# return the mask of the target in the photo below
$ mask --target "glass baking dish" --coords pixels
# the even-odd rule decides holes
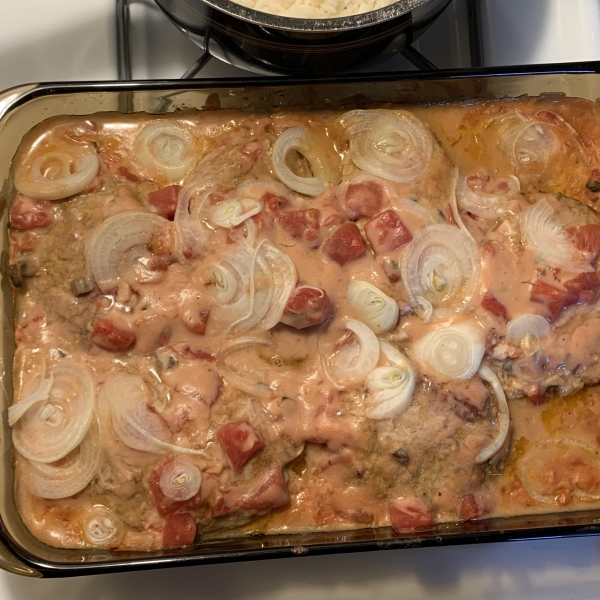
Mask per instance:
[[[429,530],[399,535],[390,528],[366,529],[343,532],[285,535],[264,535],[207,542],[189,548],[149,552],[110,552],[103,550],[66,550],[49,547],[36,540],[25,527],[18,514],[13,495],[13,455],[6,413],[12,399],[11,373],[14,348],[11,295],[6,276],[7,258],[7,203],[14,195],[10,174],[10,164],[24,134],[45,119],[62,115],[85,115],[102,112],[165,114],[185,109],[217,110],[221,108],[262,111],[280,108],[310,110],[369,108],[386,102],[403,103],[448,102],[473,98],[491,99],[526,95],[571,96],[600,102],[600,66],[597,62],[488,70],[451,71],[397,75],[361,75],[350,78],[319,80],[264,79],[71,84],[33,84],[12,89],[0,94],[0,208],[2,232],[1,293],[4,308],[0,332],[1,402],[2,413],[0,477],[0,567],[14,573],[37,577],[63,576],[231,561],[358,551],[595,534],[600,534],[600,511],[569,512],[435,525]]]

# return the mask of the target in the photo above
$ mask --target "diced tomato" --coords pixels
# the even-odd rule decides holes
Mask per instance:
[[[412,239],[412,235],[405,226],[395,211],[390,210],[381,213],[366,223],[365,228],[365,233],[367,238],[376,254],[386,254],[398,249],[409,243]]]
[[[349,262],[359,257],[365,250],[365,246],[360,232],[356,223],[345,223],[338,227],[324,244],[323,248],[325,255],[342,266],[344,266]]]
[[[191,348],[188,344],[182,343],[177,343],[172,346],[172,349],[184,358],[193,359],[205,360],[209,362],[216,362],[216,356],[199,348]]]
[[[297,329],[301,329],[322,323],[332,315],[334,310],[333,304],[325,291],[319,288],[304,286],[299,286],[293,291],[288,299],[284,312],[281,319],[281,322]]]
[[[567,281],[563,284],[568,293],[565,302],[565,306],[569,306],[577,304],[590,304],[596,301],[598,297],[598,287],[600,284],[600,279],[595,271],[588,273],[582,273],[574,278]]]
[[[190,331],[199,335],[204,335],[209,317],[210,311],[200,307],[193,305],[186,308],[183,312],[182,317],[181,317],[185,327]]]
[[[124,327],[119,326],[112,320],[108,318],[102,318],[94,322],[93,331],[90,337],[90,341],[99,347],[106,350],[115,352],[119,351],[123,351],[130,347],[136,340],[136,336],[134,332]]]
[[[475,497],[472,493],[463,497],[460,502],[459,509],[459,517],[463,520],[470,520],[481,516],[484,512],[483,508],[479,506]]]
[[[320,211],[317,209],[306,209],[308,210],[278,212],[276,219],[281,228],[289,234],[292,238],[306,241],[312,246],[318,244],[319,238],[319,219]]]
[[[252,512],[257,512],[270,509],[282,507],[289,503],[290,497],[288,489],[281,468],[277,468],[266,476],[260,484],[242,496],[240,502],[240,507],[244,510]]]
[[[196,520],[189,512],[177,512],[167,515],[163,531],[163,548],[179,548],[193,544],[196,533]]]
[[[321,224],[324,229],[329,229],[342,223],[342,217],[339,213],[335,213],[331,214],[324,219]]]
[[[590,260],[595,259],[600,251],[600,225],[596,224],[585,224],[587,225],[576,226],[567,228],[566,231],[573,245],[580,251],[590,255]]]
[[[532,405],[536,406],[540,406],[544,404],[547,400],[545,393],[537,385],[533,385],[528,389],[526,390],[526,394],[527,398]]]
[[[121,166],[117,168],[117,175],[123,179],[136,183],[138,183],[142,180],[138,176],[133,173],[126,167]]]
[[[46,201],[35,200],[19,194],[15,198],[10,211],[10,223],[13,228],[22,231],[49,226],[53,221],[51,209],[51,203]]]
[[[533,302],[545,305],[545,317],[551,322],[557,319],[565,304],[567,297],[567,291],[555,287],[541,281],[536,281],[532,289],[530,299]]]
[[[287,207],[289,203],[285,197],[276,195],[270,192],[266,192],[261,199],[264,209],[265,209],[273,213],[278,213],[282,209]]]
[[[505,321],[509,320],[508,314],[505,306],[491,293],[487,292],[482,300],[482,307],[501,319]]]
[[[147,197],[148,204],[155,213],[167,219],[173,219],[175,214],[179,195],[182,186],[178,185],[171,185],[149,193]]]
[[[253,161],[258,160],[263,150],[262,143],[258,140],[255,139],[245,144],[241,149],[241,153],[249,158]]]
[[[228,423],[217,430],[217,440],[222,448],[234,469],[238,470],[242,469],[247,462],[265,446],[264,442],[258,432],[246,420]]]
[[[384,197],[384,190],[380,183],[373,181],[366,181],[348,185],[345,195],[344,202],[351,219],[355,219],[362,216],[367,217],[374,217],[382,208]]]
[[[399,532],[411,531],[430,527],[433,523],[432,516],[430,511],[423,501],[416,497],[402,497],[404,498],[393,499],[389,501],[390,516],[394,529]]]
[[[280,210],[286,208],[289,203],[285,197],[274,194],[270,192],[266,192],[261,198],[261,202],[263,206],[263,210],[256,215],[255,214],[252,218],[259,228],[272,225],[276,216],[279,214]]]
[[[290,502],[290,496],[281,466],[271,471],[264,473],[259,479],[243,485],[235,487],[217,499],[213,505],[211,512],[211,517],[217,517],[241,511],[249,515],[284,506]]]

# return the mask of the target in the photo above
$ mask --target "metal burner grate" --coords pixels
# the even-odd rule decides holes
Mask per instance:
[[[116,0],[117,51],[118,73],[118,81],[132,81],[131,35],[130,5],[136,2],[145,4],[155,10],[159,10],[152,0]],[[482,67],[484,63],[481,29],[480,0],[466,0],[468,25],[469,45],[471,67]],[[428,71],[437,70],[436,66],[410,43],[400,51],[401,55],[420,71]],[[204,51],[190,68],[182,75],[180,79],[192,79],[196,77],[207,63],[213,58],[209,51]]]

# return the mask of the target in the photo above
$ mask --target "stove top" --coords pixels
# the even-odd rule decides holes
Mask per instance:
[[[600,537],[455,547],[419,549],[210,566],[49,581],[31,580],[0,571],[0,599],[44,598],[48,600],[75,598],[126,600],[131,598],[192,600],[200,597],[236,600],[362,600],[367,598],[425,600],[514,600],[598,599],[600,595]],[[35,81],[116,80],[117,76],[116,0],[18,0],[0,0],[3,9],[0,21],[0,89]],[[485,66],[600,60],[600,3],[596,0],[481,0],[481,42]],[[133,2],[131,6],[131,42],[132,76],[136,79],[180,78],[200,56],[198,47],[177,29],[150,3]],[[471,51],[466,18],[467,0],[452,0],[450,6],[413,47],[439,68],[470,67]],[[197,75],[204,78],[249,77],[250,73],[213,59]],[[370,71],[406,71],[415,67],[400,54]]]

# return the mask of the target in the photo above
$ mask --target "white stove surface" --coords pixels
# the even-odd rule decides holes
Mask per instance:
[[[0,571],[0,600],[38,599],[51,600],[159,600],[168,599],[187,600],[357,600],[361,599],[448,600],[598,600],[600,596],[600,537],[390,551],[266,561],[86,577],[63,580],[32,580]],[[114,0],[0,0],[0,89],[35,81],[103,80],[116,78]],[[482,0],[485,59],[488,66],[600,59],[600,2],[596,0]],[[161,13],[138,3],[132,7],[134,78],[177,78],[193,64],[199,53],[197,48],[166,21]],[[462,0],[455,0],[445,14],[415,46],[440,67],[469,65],[468,41],[465,35],[465,8]],[[213,59],[201,73],[202,78],[250,75]],[[400,56],[373,70],[404,70],[411,67]]]

